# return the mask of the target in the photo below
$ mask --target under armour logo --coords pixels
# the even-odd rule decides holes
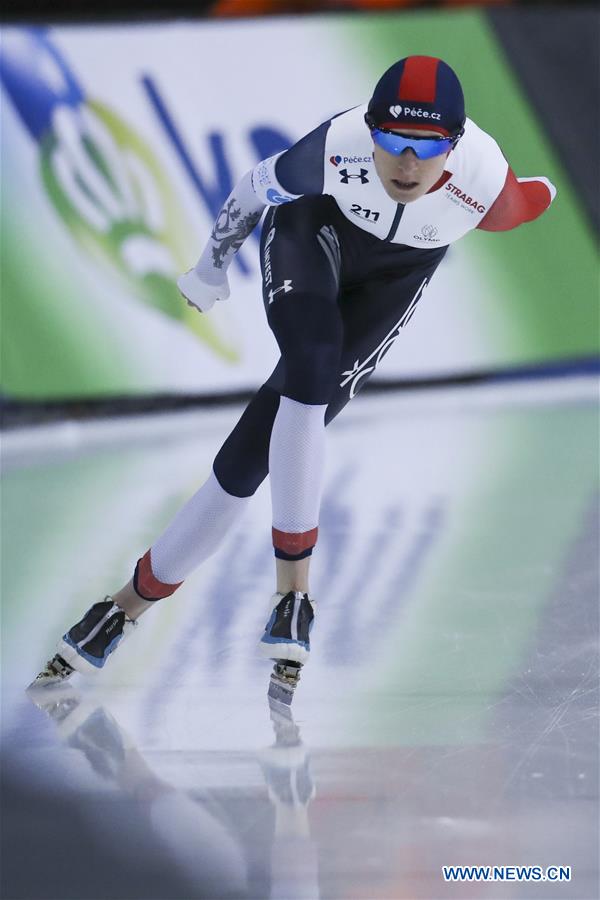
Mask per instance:
[[[269,303],[270,305],[274,299],[276,294],[281,291],[287,293],[293,290],[292,284],[292,280],[284,280],[283,284],[279,287],[275,289],[271,289],[268,295]]]
[[[348,184],[350,179],[360,178],[362,184],[368,183],[368,177],[367,179],[368,170],[360,168],[360,174],[349,173],[347,169],[340,170],[341,183]]]

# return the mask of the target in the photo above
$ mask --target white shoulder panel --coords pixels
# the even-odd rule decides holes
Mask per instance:
[[[364,121],[365,105],[343,114],[332,121],[326,141],[324,165],[325,169],[324,192],[333,196],[344,215],[358,226],[380,238],[415,247],[443,246],[457,240],[476,227],[502,190],[509,166],[494,139],[467,118],[465,134],[448,157],[442,187],[400,208],[386,193],[377,175],[373,162],[373,143]]]

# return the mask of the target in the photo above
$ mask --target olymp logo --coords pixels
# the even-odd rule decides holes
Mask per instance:
[[[439,243],[440,239],[435,236],[438,234],[438,228],[434,226],[429,224],[430,225],[424,225],[421,229],[421,235],[415,234],[413,236],[416,240],[434,243]]]
[[[399,105],[395,105],[390,107],[389,106],[389,111],[394,118],[398,118],[403,115],[418,118],[440,121],[441,115],[438,113],[431,112],[418,108]]]

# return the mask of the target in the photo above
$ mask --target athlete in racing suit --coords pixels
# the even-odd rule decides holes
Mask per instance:
[[[98,636],[110,627],[119,634],[156,600],[171,595],[193,569],[212,554],[267,474],[270,478],[277,585],[272,614],[260,644],[266,656],[300,665],[307,660],[314,607],[308,593],[309,560],[317,539],[325,427],[366,382],[402,328],[406,326],[449,245],[474,229],[507,230],[538,217],[551,203],[556,192],[546,178],[516,178],[494,139],[465,116],[462,89],[454,71],[438,58],[415,56],[400,60],[381,77],[369,104],[346,111],[319,126],[288,150],[261,162],[243,177],[224,204],[199,263],[177,281],[184,298],[203,313],[229,295],[226,269],[267,208],[260,239],[263,298],[267,319],[282,353],[278,363],[218,452],[209,478],[136,565],[133,579],[119,592],[91,609],[64,637],[59,651],[69,667],[82,668],[87,661],[100,668],[110,652]],[[95,645],[86,640],[93,624]]]

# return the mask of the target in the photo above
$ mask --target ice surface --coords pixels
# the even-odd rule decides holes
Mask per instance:
[[[84,426],[70,425],[10,434],[4,439],[3,536],[3,896],[34,898],[274,898],[595,898],[598,874],[598,517],[596,384],[581,380],[358,398],[329,430],[327,476],[312,587],[318,602],[312,654],[288,715],[266,703],[271,665],[254,650],[269,610],[273,584],[268,490],[262,488],[226,544],[177,593],[146,615],[133,636],[94,682],[80,678],[33,698],[22,691],[53,651],[54,642],[88,605],[125,582],[135,561],[206,476],[214,453],[240,411],[226,410]],[[571,884],[446,884],[442,864],[571,865]]]

